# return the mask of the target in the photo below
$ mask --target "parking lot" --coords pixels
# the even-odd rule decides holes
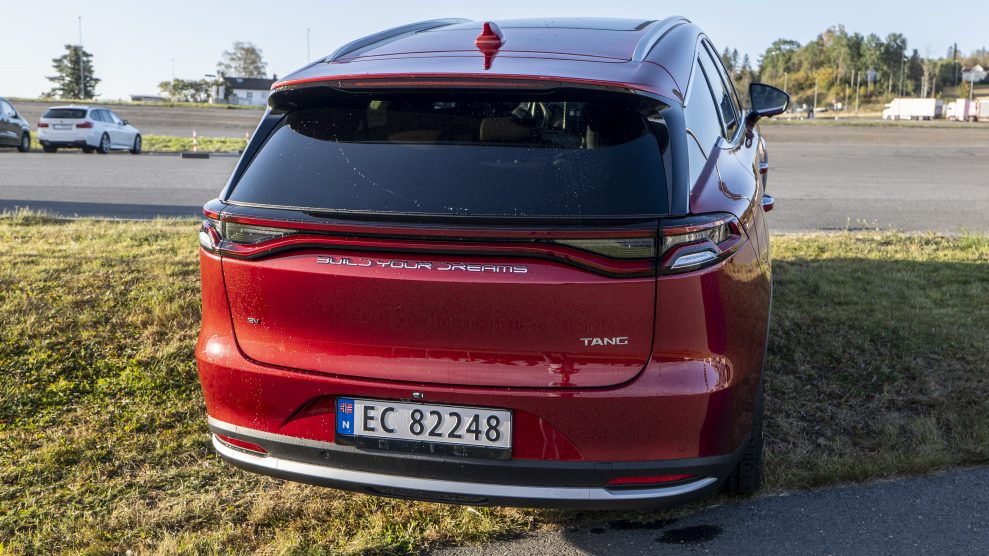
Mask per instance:
[[[770,219],[773,231],[786,232],[825,230],[893,228],[908,231],[989,231],[989,176],[986,171],[989,154],[989,126],[949,129],[933,127],[871,127],[774,124],[762,127],[769,143],[771,168],[768,190],[778,201]],[[207,160],[183,159],[176,155],[85,155],[72,151],[47,154],[0,151],[0,210],[21,207],[43,209],[70,216],[103,216],[121,218],[146,218],[158,216],[195,216],[204,202],[218,195],[237,160],[235,156],[214,156]],[[215,131],[235,135],[251,128],[257,111],[184,109],[194,114],[207,113]],[[214,114],[238,113],[235,127],[224,128]],[[188,115],[177,115],[169,119],[182,126],[189,124]]]

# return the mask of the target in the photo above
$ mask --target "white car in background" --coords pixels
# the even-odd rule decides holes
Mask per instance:
[[[134,154],[140,154],[142,145],[140,132],[108,108],[69,105],[52,107],[38,121],[38,139],[45,152],[54,153],[60,148],[81,148],[85,153],[98,152],[104,155],[112,150],[127,150]]]

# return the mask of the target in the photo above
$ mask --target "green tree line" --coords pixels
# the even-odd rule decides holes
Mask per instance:
[[[782,38],[773,42],[759,58],[757,68],[753,68],[747,56],[740,59],[737,50],[725,50],[721,55],[727,67],[732,68],[739,88],[744,91],[750,81],[760,81],[786,89],[797,104],[813,104],[816,90],[818,106],[842,101],[854,107],[856,91],[862,104],[885,102],[894,96],[942,97],[946,89],[952,91],[950,97],[967,95],[968,82],[962,82],[962,69],[978,64],[989,67],[989,52],[984,48],[964,54],[955,46],[949,47],[943,56],[921,55],[917,49],[909,49],[907,40],[902,34],[892,33],[884,37],[874,34],[848,33],[842,24],[827,29],[810,42],[802,45],[797,41]]]

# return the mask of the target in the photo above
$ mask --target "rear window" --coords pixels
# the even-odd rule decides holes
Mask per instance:
[[[43,116],[45,118],[60,119],[82,119],[86,117],[87,109],[63,108],[52,108],[45,112]]]
[[[324,106],[298,110],[285,115],[227,197],[230,202],[331,211],[427,215],[580,217],[666,214],[667,210],[667,184],[659,145],[643,116],[627,108],[592,102],[543,101],[515,98],[490,100],[410,97],[401,99],[366,99],[343,106]]]

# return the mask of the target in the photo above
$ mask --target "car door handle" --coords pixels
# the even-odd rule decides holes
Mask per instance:
[[[768,212],[774,209],[775,201],[771,195],[763,194],[761,204],[764,211]]]
[[[759,164],[759,173],[762,175],[768,174],[769,166],[768,162],[764,161],[760,161]]]

